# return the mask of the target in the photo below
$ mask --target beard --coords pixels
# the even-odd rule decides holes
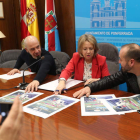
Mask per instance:
[[[41,57],[42,56],[37,56],[37,59],[40,59]]]
[[[126,64],[123,68],[122,66],[122,71],[125,72],[131,72],[129,71],[133,68],[129,66],[127,62]]]
[[[39,55],[37,55],[36,54],[31,56],[35,59],[39,59],[41,57],[41,53],[37,54]]]

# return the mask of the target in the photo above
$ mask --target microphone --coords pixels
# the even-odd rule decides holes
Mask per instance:
[[[26,69],[27,69],[38,62],[39,61],[44,59],[46,57],[44,56],[41,57],[36,61],[30,65],[26,67],[23,71],[23,83],[19,83],[19,88],[23,90],[26,88],[29,83],[26,83],[25,80],[24,73]]]

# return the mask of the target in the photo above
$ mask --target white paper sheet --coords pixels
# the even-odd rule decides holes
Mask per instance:
[[[55,90],[58,85],[58,79],[53,81],[52,81],[45,84],[39,86],[38,88],[41,89],[53,91],[55,91]],[[80,83],[83,82],[83,81],[71,79],[68,79],[66,82],[66,89],[67,89]]]
[[[77,99],[61,95],[53,95],[49,96],[40,100],[30,104],[23,107],[23,111],[28,113],[31,114],[44,118],[46,118],[50,116],[55,114],[55,113],[59,112],[64,109],[78,102],[80,100],[78,99]]]
[[[90,116],[105,115],[112,115],[125,114],[123,113],[122,113],[114,111],[111,106],[102,102],[103,100],[104,98],[104,100],[107,99],[114,99],[115,97],[115,95],[113,94],[109,94],[105,95],[91,95],[88,97],[85,96],[81,97],[81,115],[84,116]]]
[[[126,97],[122,97],[114,99],[102,100],[105,102],[103,103],[108,103],[115,111],[119,113],[120,112],[126,113],[135,112],[138,110],[140,110],[140,95],[136,95],[134,96]]]
[[[20,73],[17,73],[13,75],[8,75],[6,74],[0,75],[0,78],[3,79],[8,80],[20,77],[24,76],[23,75],[23,71],[19,71],[22,73],[18,74]],[[27,75],[34,74],[34,72],[26,71],[24,73],[25,77]]]
[[[16,96],[18,95],[20,100],[21,100],[22,104],[23,104],[39,96],[43,94],[44,93],[37,92],[29,93],[25,93],[25,91],[23,90],[19,90],[15,91],[2,97],[0,97],[0,102],[13,102]]]

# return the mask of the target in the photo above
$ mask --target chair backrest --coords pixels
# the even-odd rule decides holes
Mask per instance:
[[[99,51],[98,53],[101,55],[106,57],[106,60],[110,74],[112,74],[116,73],[119,69],[119,55],[117,47],[112,44],[108,43],[98,43]]]
[[[99,50],[98,54],[99,54],[106,57],[106,60],[110,74],[113,74],[117,72],[118,70],[119,72],[119,55],[117,47],[112,44],[108,43],[98,43]],[[119,86],[115,87],[113,88],[115,89],[119,89]]]
[[[0,60],[0,68],[14,68],[15,65],[19,55],[20,55],[20,54],[22,50],[16,49],[12,49],[14,50],[6,50],[1,53]],[[21,68],[22,69],[26,68],[28,66],[25,64],[23,64]]]
[[[55,61],[56,67],[56,74],[60,74],[63,69],[65,68],[68,63],[70,59],[69,55],[68,54],[64,52],[54,51],[50,51],[50,53],[53,57]]]

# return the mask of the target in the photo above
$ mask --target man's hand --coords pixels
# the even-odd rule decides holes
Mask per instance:
[[[18,74],[22,73],[17,69],[14,69],[12,70],[6,74],[9,75],[14,75],[16,73],[20,73]]]
[[[28,93],[30,92],[37,91],[39,84],[40,83],[36,80],[34,80],[26,87],[25,92],[29,92]]]
[[[100,78],[91,78],[87,80],[84,85],[86,85],[96,81],[100,80]]]
[[[20,133],[21,129],[22,131],[21,127],[23,123],[23,112],[22,105],[21,100],[20,102],[18,95],[15,99],[11,109],[8,116],[5,120],[0,128],[0,139],[3,140],[18,140]],[[1,122],[1,118],[0,120]]]
[[[67,91],[63,89],[67,88],[66,87],[66,85],[64,80],[61,80],[58,85],[54,92],[55,94],[56,95],[61,94],[63,90],[64,90],[65,94],[66,92]]]
[[[89,87],[88,86],[78,91],[73,94],[73,97],[78,98],[83,97],[81,96],[86,95],[88,97],[90,95],[91,91]]]

